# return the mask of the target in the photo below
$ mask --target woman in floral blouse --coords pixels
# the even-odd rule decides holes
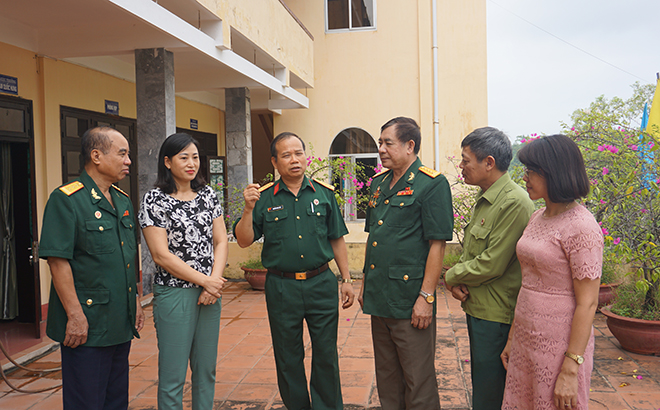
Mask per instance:
[[[192,373],[192,409],[211,409],[213,405],[217,351],[221,305],[220,301],[223,284],[227,281],[222,276],[227,259],[228,245],[221,205],[214,192],[198,173],[200,164],[197,141],[187,134],[179,133],[167,137],[160,149],[158,163],[158,174],[155,188],[144,194],[138,218],[147,244],[155,263],[153,312],[158,340],[159,361],[158,409],[181,409],[184,384],[189,361]]]

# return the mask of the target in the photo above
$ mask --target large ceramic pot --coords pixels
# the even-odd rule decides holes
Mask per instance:
[[[613,299],[615,295],[615,291],[621,283],[616,283],[614,284],[601,284],[600,286],[598,300],[598,307],[600,308],[609,305]]]
[[[254,269],[242,267],[241,268],[244,272],[245,278],[254,290],[265,290],[265,285],[267,270],[265,269]]]
[[[610,311],[609,307],[605,307],[600,310],[607,318],[607,325],[610,331],[620,343],[623,349],[635,353],[649,355],[660,354],[660,321],[655,321],[645,320],[623,317],[615,314]]]

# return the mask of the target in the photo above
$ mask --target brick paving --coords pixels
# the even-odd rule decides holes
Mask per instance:
[[[223,296],[214,410],[240,409],[245,410],[267,410],[284,409],[277,388],[264,293],[251,290],[246,282],[233,282],[228,285]],[[598,313],[595,321],[596,337],[596,351],[589,409],[633,409],[660,410],[660,357],[636,355],[622,350],[605,325],[605,318]],[[436,368],[442,409],[470,410],[471,385],[468,341],[464,315],[458,302],[443,293],[441,288],[438,293]],[[363,314],[356,303],[352,308],[341,312],[338,337],[342,386],[345,409],[380,409],[376,388],[370,332],[369,316]],[[149,305],[145,310],[148,322],[141,334],[142,338],[133,342],[130,358],[130,409],[156,409],[157,373],[157,344],[151,309]],[[61,390],[35,394],[13,393],[4,382],[0,381],[0,410],[46,410],[61,409]],[[51,386],[60,382],[61,376],[58,372],[42,379],[24,371],[10,373],[10,380],[24,389],[36,389]],[[49,368],[56,367],[60,359],[59,349],[32,363],[30,367]],[[188,380],[184,393],[184,409],[191,408],[190,384]],[[305,332],[307,370],[311,362],[309,337]],[[361,282],[355,282],[355,290],[359,290]]]

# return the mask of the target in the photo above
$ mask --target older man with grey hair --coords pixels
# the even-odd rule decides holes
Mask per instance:
[[[517,297],[521,284],[521,268],[516,256],[516,245],[523,232],[534,209],[533,204],[525,191],[511,179],[507,171],[512,157],[511,142],[503,132],[491,127],[483,127],[475,130],[462,140],[462,160],[460,166],[465,183],[479,187],[471,219],[465,230],[462,255],[459,263],[447,272],[445,278],[446,287],[454,297],[462,302],[462,307],[466,314],[471,358],[474,410],[501,409],[506,373],[499,356],[506,344],[514,313]]]

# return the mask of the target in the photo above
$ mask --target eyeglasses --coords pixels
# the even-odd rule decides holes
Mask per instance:
[[[538,175],[542,177],[543,177],[543,174],[541,172],[534,169],[531,169],[527,167],[525,167],[524,170],[524,176],[528,178],[529,178],[531,172],[532,173]]]

